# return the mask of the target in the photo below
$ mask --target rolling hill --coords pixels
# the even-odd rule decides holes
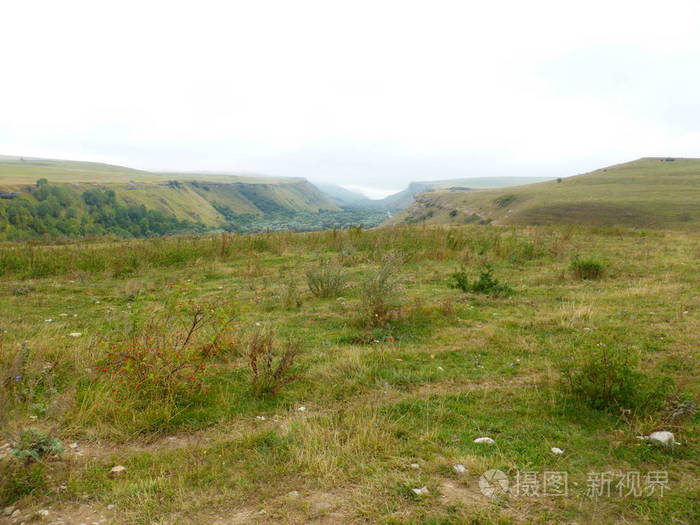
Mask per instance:
[[[411,182],[406,189],[377,201],[385,209],[393,211],[403,210],[413,204],[414,198],[421,193],[429,191],[444,189],[455,189],[458,191],[463,191],[475,189],[494,188],[514,186],[549,180],[551,178],[541,177],[471,177],[473,178],[454,179],[433,181],[415,182]]]
[[[509,188],[473,191],[443,190],[420,194],[412,206],[391,220],[390,224],[425,222],[437,224],[462,224],[466,223],[497,224],[561,224],[620,225],[649,228],[696,227],[700,226],[700,159],[680,158],[643,158],[638,160],[601,169],[586,174],[545,182]]]
[[[306,180],[301,178],[259,177],[210,173],[158,173],[99,163],[47,159],[0,156],[0,192],[20,194],[19,198],[28,198],[29,190],[40,179],[47,179],[50,184],[63,186],[65,190],[76,198],[91,189],[113,190],[117,201],[126,206],[141,206],[172,216],[181,221],[193,221],[208,227],[215,227],[225,223],[227,213],[237,215],[258,215],[274,212],[316,212],[324,210],[334,211],[340,209]]]

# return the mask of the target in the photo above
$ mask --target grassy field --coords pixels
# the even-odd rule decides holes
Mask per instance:
[[[0,448],[0,492],[0,505],[20,514],[3,522],[126,523],[382,523],[386,524],[621,523],[697,523],[700,519],[700,421],[693,409],[700,393],[697,335],[700,324],[700,234],[566,226],[521,228],[464,226],[457,228],[418,227],[361,231],[86,242],[68,245],[0,245]],[[18,444],[18,436],[31,427],[43,432],[45,449],[63,444],[64,452],[21,462],[9,450],[43,452],[36,443]],[[510,480],[511,492],[484,495],[478,482],[488,469],[500,469]],[[665,492],[629,493],[617,483],[636,474],[647,491],[654,476],[665,473]],[[544,472],[567,473],[566,494],[544,495]],[[636,438],[658,430],[671,430],[679,444],[665,449]],[[596,473],[608,473],[611,495],[591,495]],[[453,286],[455,272],[467,278],[466,292]],[[473,442],[480,436],[494,439],[493,445]],[[126,468],[122,475],[109,474],[117,464]]]
[[[489,222],[495,224],[526,224],[530,225],[551,224],[623,225],[635,227],[656,228],[686,228],[697,229],[700,224],[700,159],[683,159],[646,158],[602,169],[586,174],[552,181],[505,189],[477,191],[439,191],[422,195],[413,206],[395,218],[393,222],[425,222],[435,224],[462,224],[470,222]]]

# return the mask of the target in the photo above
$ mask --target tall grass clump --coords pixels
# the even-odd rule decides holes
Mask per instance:
[[[384,326],[392,315],[399,307],[400,282],[396,274],[397,268],[401,266],[397,256],[389,256],[384,258],[379,268],[367,272],[360,283],[360,307],[361,323],[368,327]]]
[[[260,397],[267,395],[274,396],[278,394],[282,388],[298,378],[293,369],[294,363],[299,353],[300,342],[289,339],[281,350],[277,350],[272,331],[263,328],[252,333],[247,343],[247,353],[248,363],[251,375],[251,387],[253,394]]]
[[[340,296],[347,284],[347,276],[343,268],[325,262],[307,271],[306,276],[307,282],[309,289],[316,297],[323,298],[332,298]]]
[[[632,411],[638,413],[648,413],[660,409],[664,404],[673,386],[670,379],[644,373],[637,368],[636,356],[630,351],[600,343],[596,347],[582,349],[562,364],[562,389],[567,396],[594,409],[618,413],[622,410]]]
[[[576,279],[583,280],[596,280],[602,278],[604,271],[604,263],[598,259],[591,257],[583,259],[577,256],[572,261],[570,265],[570,269]]]

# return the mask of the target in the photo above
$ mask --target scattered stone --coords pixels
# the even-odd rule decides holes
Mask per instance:
[[[69,444],[69,448],[73,449],[73,450],[77,449],[79,445],[78,444],[77,442],[72,442],[74,443]]]
[[[59,316],[62,317],[68,317],[68,314],[66,313],[60,313]]]
[[[114,510],[116,507],[116,505],[114,504],[110,504],[107,506],[107,510]]]
[[[304,406],[300,406],[297,410],[301,412],[302,412],[306,411],[306,407]]]
[[[69,334],[70,337],[77,338],[82,336],[82,333],[78,332],[73,332]]]
[[[428,491],[427,486],[422,486],[424,487],[417,488],[413,488],[412,490],[416,495],[421,496],[426,496],[430,494],[429,489]]]
[[[461,475],[466,473],[467,472],[467,468],[462,464],[455,464],[457,465],[453,465],[453,469],[456,473]]]
[[[51,318],[47,318],[49,319],[45,319],[45,322],[49,323],[53,322],[53,319]]]
[[[44,517],[49,515],[49,511],[45,509],[43,509],[39,511],[36,513],[40,516]]]
[[[492,438],[488,437],[479,437],[481,438],[476,438],[473,443],[482,444],[495,444],[495,442]]]
[[[557,447],[551,447],[551,452],[556,455],[560,455],[563,454],[563,450]]]
[[[299,493],[297,490],[293,490],[288,493],[287,496],[293,498],[297,498],[299,497]]]
[[[646,440],[653,444],[666,447],[670,447],[674,445],[679,445],[680,443],[676,442],[673,433],[666,431],[655,431],[650,434]]]
[[[4,508],[3,513],[3,515],[8,516],[10,516],[15,511],[15,507],[11,506]]]
[[[256,420],[265,421],[266,419],[266,417],[264,416],[256,416]]]
[[[420,469],[420,465],[417,463],[411,463],[409,466],[410,468],[415,469]]]
[[[113,478],[121,477],[121,476],[125,475],[126,471],[125,467],[121,465],[117,465],[112,468],[108,474],[108,477]]]
[[[437,369],[440,371],[444,371],[444,368],[442,366],[438,366]]]
[[[12,513],[10,517],[14,519],[18,519],[21,514],[21,512],[19,509],[15,509]]]

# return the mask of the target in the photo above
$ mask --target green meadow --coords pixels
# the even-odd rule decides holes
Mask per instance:
[[[365,230],[203,236],[0,245],[0,512],[7,507],[6,522],[170,524],[305,523],[457,524],[558,523],[698,523],[700,519],[700,421],[696,408],[699,392],[700,236],[697,232],[573,226],[484,227],[466,225],[393,227]],[[490,494],[481,476],[492,468],[504,473],[510,485]],[[639,438],[661,430],[673,432],[676,444],[662,447]],[[558,473],[566,478],[565,491],[545,485],[545,473]]]

